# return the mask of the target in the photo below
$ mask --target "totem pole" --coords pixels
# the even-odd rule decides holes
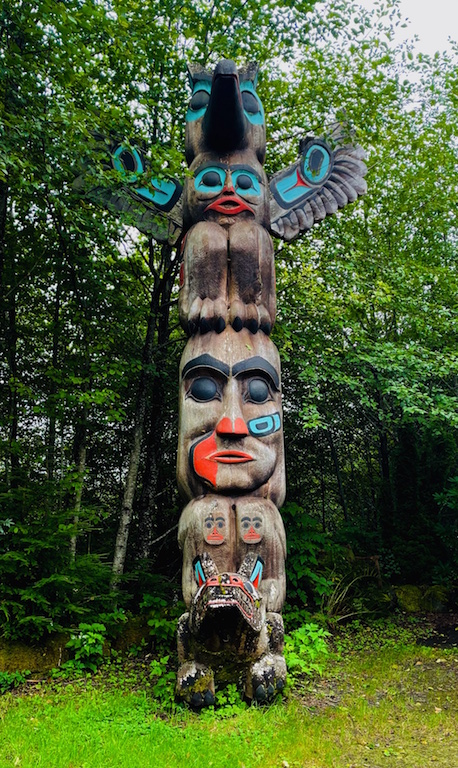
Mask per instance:
[[[339,128],[328,142],[311,137],[301,142],[299,159],[290,167],[274,175],[269,184],[263,169],[265,154],[265,125],[263,108],[256,92],[257,65],[240,68],[225,59],[211,72],[197,66],[189,66],[192,94],[186,118],[186,158],[191,173],[182,187],[176,180],[152,180],[148,186],[138,186],[137,178],[148,168],[141,151],[121,142],[111,146],[110,165],[121,172],[126,184],[116,193],[101,188],[89,190],[90,197],[115,211],[128,211],[136,226],[162,242],[176,243],[181,234],[180,321],[189,338],[181,359],[179,375],[180,400],[177,478],[180,494],[187,503],[180,517],[178,537],[183,554],[183,596],[188,611],[179,618],[177,696],[198,709],[215,701],[215,680],[238,682],[248,700],[267,702],[283,689],[286,679],[281,612],[285,597],[286,538],[280,511],[286,492],[279,352],[269,337],[276,313],[274,251],[271,235],[290,241],[365,192],[363,152],[359,147],[344,142]]]

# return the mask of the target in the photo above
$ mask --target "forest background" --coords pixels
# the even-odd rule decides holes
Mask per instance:
[[[211,68],[221,57],[260,63],[259,92],[267,115],[267,174],[280,169],[297,157],[299,140],[310,132],[323,136],[336,119],[350,124],[368,156],[368,193],[361,201],[314,227],[299,243],[276,245],[278,318],[273,337],[282,357],[288,497],[282,512],[288,537],[288,616],[300,618],[308,611],[354,615],[387,609],[394,602],[393,584],[436,585],[451,595],[458,582],[457,354],[455,346],[458,82],[457,47],[433,57],[415,53],[409,42],[395,47],[392,33],[402,21],[396,2],[378,2],[371,13],[347,2],[225,0],[111,0],[4,0],[0,15],[1,120],[0,163],[1,396],[0,405],[0,632],[6,639],[33,638],[86,621],[114,624],[127,612],[177,602],[182,559],[175,538],[181,507],[175,484],[178,361],[185,342],[177,314],[178,251],[156,243],[78,195],[71,187],[85,160],[96,183],[119,186],[122,180],[97,165],[93,132],[134,140],[146,149],[154,176],[184,176],[184,125],[188,97],[186,61],[196,61]]]

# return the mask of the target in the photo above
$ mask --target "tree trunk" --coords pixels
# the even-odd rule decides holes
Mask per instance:
[[[74,518],[73,517],[74,525],[78,526],[84,482],[84,475],[86,466],[87,430],[87,424],[88,410],[86,406],[83,410],[80,422],[76,427],[74,440],[73,453],[76,469],[76,484],[73,502]],[[76,556],[77,536],[76,531],[71,538],[70,543],[70,557],[73,562]]]
[[[348,511],[343,486],[338,456],[334,441],[331,430],[327,428],[326,433],[331,452],[331,455],[335,470],[338,487],[339,497],[340,502],[343,512],[345,521],[348,522]]]

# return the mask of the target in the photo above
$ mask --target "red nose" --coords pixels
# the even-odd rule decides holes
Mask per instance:
[[[249,432],[246,424],[242,418],[236,418],[234,422],[228,417],[223,417],[217,425],[216,428],[216,434],[220,436],[247,436]]]

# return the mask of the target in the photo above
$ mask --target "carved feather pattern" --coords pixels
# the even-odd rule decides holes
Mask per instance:
[[[365,194],[367,187],[364,179],[367,169],[364,161],[365,153],[361,147],[348,144],[339,145],[339,141],[343,136],[340,125],[334,132],[332,137],[337,143],[333,149],[323,140],[310,138],[306,141],[299,160],[288,168],[274,175],[270,181],[271,199],[270,205],[271,221],[270,233],[287,241],[291,241],[312,227],[314,223],[320,221]]]

